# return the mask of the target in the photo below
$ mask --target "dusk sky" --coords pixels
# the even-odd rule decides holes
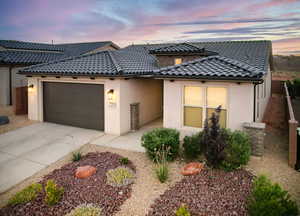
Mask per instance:
[[[300,0],[170,0],[1,0],[0,15],[0,39],[6,39],[39,42],[56,43],[81,42],[111,40],[123,47],[130,44],[167,42],[172,41],[199,41],[234,40],[273,40],[273,54],[300,54]]]

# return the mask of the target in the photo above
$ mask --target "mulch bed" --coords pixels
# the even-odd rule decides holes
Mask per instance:
[[[166,215],[170,216],[175,215],[175,211],[183,204],[186,205],[192,216],[231,215],[247,215],[247,198],[251,191],[253,175],[244,170],[239,170],[231,172],[227,172],[220,170],[203,170],[200,174],[193,176],[189,176],[185,177],[179,182],[165,192],[165,193],[155,200],[147,216],[159,216]]]
[[[108,152],[102,153],[89,153],[83,157],[80,161],[70,163],[59,169],[55,170],[43,178],[41,182],[44,186],[47,180],[52,179],[60,186],[63,186],[65,190],[63,197],[59,203],[51,207],[44,203],[44,199],[45,195],[44,191],[37,196],[36,200],[26,204],[21,204],[14,206],[7,206],[1,209],[0,210],[0,216],[14,215],[27,216],[31,215],[40,216],[62,216],[69,212],[77,206],[84,203],[92,203],[100,207],[103,215],[112,215],[119,210],[121,205],[131,196],[131,185],[119,187],[112,187],[106,183],[106,173],[109,169],[113,169],[121,165],[119,160],[122,156]],[[97,172],[89,178],[83,179],[78,179],[74,177],[75,171],[78,166],[84,166],[87,165],[96,166]],[[128,167],[135,171],[135,166],[129,161]]]

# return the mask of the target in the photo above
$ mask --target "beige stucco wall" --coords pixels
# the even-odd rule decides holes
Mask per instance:
[[[0,105],[9,105],[10,100],[9,97],[10,97],[9,90],[9,67],[7,66],[4,66],[0,67]],[[20,69],[24,67],[12,67],[11,73],[12,83],[12,102],[14,105],[14,95],[15,93],[14,88],[24,86],[28,85],[27,84],[27,80],[26,76],[18,74],[17,74]]]
[[[128,80],[121,80],[120,104],[121,104],[120,114],[121,118],[121,134],[128,132],[130,129],[130,104],[135,103],[140,103],[140,112],[139,118],[141,126],[150,122],[162,116],[162,89],[163,85],[162,80],[142,79],[132,79]]]
[[[257,85],[256,90],[256,120],[257,122],[261,122],[263,118],[265,111],[271,95],[271,78],[272,80],[271,72],[269,69],[268,72],[264,78],[264,80],[263,84],[261,84]]]
[[[253,84],[249,83],[241,83],[241,84],[226,82],[207,82],[203,83],[199,81],[182,81],[176,80],[172,82],[168,80],[164,80],[164,107],[163,109],[164,127],[179,129],[184,134],[189,133],[200,130],[196,128],[186,127],[183,124],[183,89],[185,85],[190,86],[190,85],[203,87],[214,86],[227,87],[228,96],[227,100],[228,104],[227,127],[231,129],[241,129],[244,122],[253,122],[253,111],[254,103],[253,105],[254,89]]]
[[[103,84],[105,91],[105,133],[112,134],[120,135],[130,131],[130,104],[136,102],[140,102],[140,115],[141,123],[143,124],[155,119],[160,116],[162,105],[161,90],[162,86],[158,80],[132,80],[116,79],[112,80],[108,79],[98,79],[92,80],[88,78],[81,78],[75,80],[71,78],[59,78],[61,79],[51,78],[32,77],[28,79],[28,85],[32,84],[34,85],[34,89],[28,93],[28,118],[34,120],[43,121],[43,111],[42,84],[44,81],[65,82]],[[109,103],[106,93],[111,89],[114,89],[115,99],[115,103]]]
[[[3,67],[5,66],[1,67],[0,68],[0,105],[8,105],[9,103],[9,67]]]

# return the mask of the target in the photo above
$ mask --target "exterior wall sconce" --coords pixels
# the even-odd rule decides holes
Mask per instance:
[[[115,94],[114,89],[110,89],[107,93],[108,99],[109,104],[115,104]]]
[[[29,85],[28,86],[28,92],[33,92],[34,88],[34,86],[35,85],[31,84]]]

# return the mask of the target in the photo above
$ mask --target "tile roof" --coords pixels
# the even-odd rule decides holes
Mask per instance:
[[[156,57],[148,53],[150,49],[162,48],[168,46],[168,44],[136,45],[127,47],[123,49],[115,51],[103,51],[96,54],[85,55],[56,61],[44,64],[28,67],[21,71],[22,74],[53,74],[99,76],[139,76],[144,75],[162,77],[176,77],[202,79],[229,79],[256,80],[260,79],[267,71],[271,46],[271,43],[267,41],[252,42],[220,42],[198,43],[193,43],[193,46],[203,47],[206,49],[214,51],[220,54],[183,63],[179,65],[159,68]]]
[[[209,42],[190,42],[189,44],[215,52],[222,56],[234,59],[266,71],[268,67],[269,62],[269,58],[271,54],[271,41],[261,40],[263,41],[231,41]],[[163,44],[150,44],[132,45],[123,49],[128,50],[142,52],[149,52],[150,49],[155,49],[164,47],[172,45],[171,43],[167,43]]]
[[[63,49],[54,45],[50,44],[40,43],[27,42],[10,40],[0,40],[0,46],[5,47],[3,48],[18,49],[35,50],[52,51],[63,51]]]
[[[249,65],[236,60],[225,57],[219,56],[211,56],[209,57],[202,58],[187,62],[177,65],[165,67],[154,71],[154,76],[161,77],[173,77],[204,78],[213,77],[223,79],[244,79],[251,80],[260,79],[264,75],[264,71],[260,70],[255,67]]]
[[[173,54],[177,53],[186,54],[190,54],[194,53],[195,54],[199,54],[207,56],[212,55],[216,55],[217,53],[209,51],[204,48],[201,48],[188,43],[181,43],[177,44],[174,44],[161,47],[158,47],[150,48],[149,51],[150,54]]]
[[[111,45],[113,43],[110,41],[102,41],[100,42],[94,42],[78,43],[74,43],[58,44],[54,45],[56,46],[64,51],[65,54],[69,56],[75,56],[83,54],[93,50],[97,48],[102,47],[107,45]]]
[[[62,58],[66,56],[62,53],[46,52],[21,51],[5,50],[7,51],[0,51],[0,63],[15,64],[37,64],[57,60]]]
[[[72,56],[77,56],[91,51],[98,48],[108,45],[112,45],[118,48],[118,46],[114,44],[110,41],[96,42],[81,43],[63,44],[57,44],[53,45],[40,43],[35,43],[18,41],[0,40],[0,45],[8,50],[0,51],[0,63],[15,64],[31,64],[44,63],[64,58]]]
[[[97,53],[69,58],[64,59],[48,63],[38,65],[34,65],[26,68],[20,71],[21,74],[51,74],[74,75],[87,75],[91,76],[95,75],[102,76],[132,76],[152,73],[154,69],[158,69],[157,65],[156,60],[153,56],[147,54],[147,55],[136,52],[124,51],[121,50],[117,51],[102,51]]]

